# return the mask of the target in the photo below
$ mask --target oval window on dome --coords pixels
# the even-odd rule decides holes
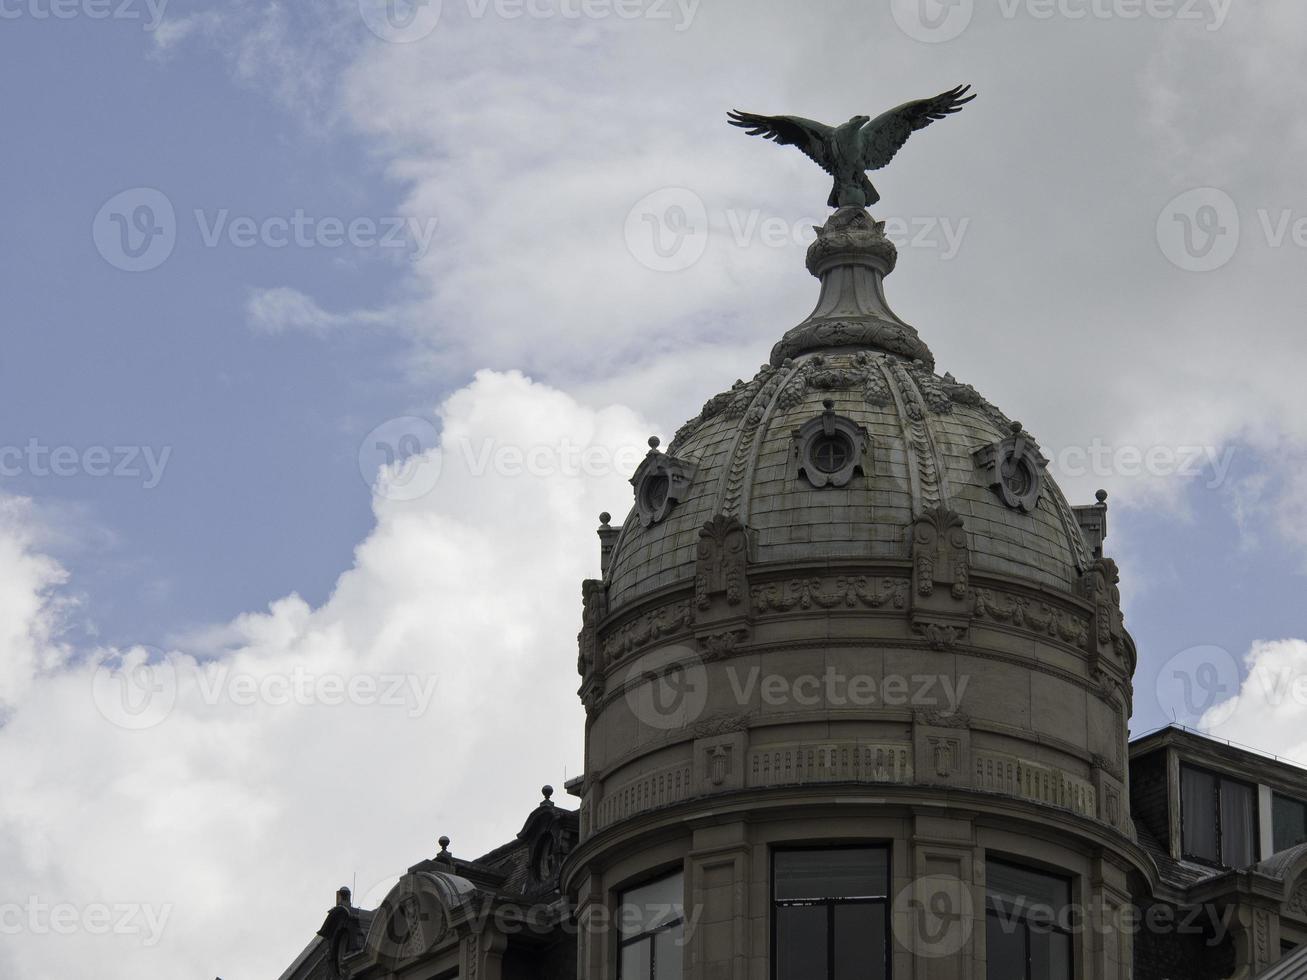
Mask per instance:
[[[641,489],[641,502],[645,510],[651,513],[655,513],[661,511],[667,501],[670,485],[668,476],[660,474],[655,474],[648,477],[643,481]]]
[[[864,429],[851,420],[835,413],[833,400],[828,399],[823,402],[824,412],[794,431],[794,457],[797,467],[796,476],[816,488],[846,486],[856,473],[861,473],[869,441]]]
[[[847,466],[852,455],[852,447],[848,439],[842,434],[837,433],[828,436],[823,434],[814,439],[810,449],[810,457],[815,468],[820,472],[826,474],[839,473]]]

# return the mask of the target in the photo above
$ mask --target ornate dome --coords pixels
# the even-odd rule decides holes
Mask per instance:
[[[894,267],[895,247],[864,209],[844,208],[834,214],[808,252],[808,269],[822,280],[822,294],[812,315],[784,336],[756,377],[710,399],[662,453],[656,442],[633,479],[637,500],[614,545],[605,576],[610,613],[666,586],[693,579],[701,529],[718,514],[736,518],[749,530],[750,561],[761,563],[859,559],[872,562],[910,558],[912,525],[924,513],[942,507],[962,517],[974,569],[1016,576],[1062,591],[1075,591],[1100,542],[1085,539],[1078,516],[1049,475],[1034,439],[971,387],[933,372],[933,356],[912,327],[900,320],[885,303],[881,280]]]

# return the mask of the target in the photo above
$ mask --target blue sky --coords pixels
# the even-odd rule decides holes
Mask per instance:
[[[800,8],[774,0],[667,5],[668,18],[572,18],[553,0],[520,17],[501,1],[446,0],[430,32],[392,44],[368,28],[374,1],[168,3],[160,25],[88,15],[94,0],[47,18],[48,0],[0,0],[0,58],[6,162],[0,242],[5,344],[0,368],[0,660],[0,864],[20,891],[73,902],[142,900],[173,915],[162,939],[22,936],[0,950],[0,973],[76,975],[114,951],[109,975],[272,976],[295,956],[338,884],[357,873],[361,896],[451,835],[460,854],[485,850],[512,835],[540,785],[579,771],[581,715],[573,670],[580,579],[597,571],[596,514],[631,502],[621,464],[596,475],[472,473],[453,447],[599,446],[614,459],[693,416],[706,398],[752,372],[816,298],[796,237],[823,214],[827,183],[801,156],[757,145],[723,124],[727,108],[841,119],[972,81],[981,97],[956,119],[915,139],[879,179],[883,216],[920,231],[886,285],[891,301],[951,370],[1033,431],[1073,503],[1106,486],[1129,627],[1139,645],[1135,731],[1169,720],[1175,656],[1218,667],[1227,709],[1205,719],[1218,734],[1307,760],[1307,704],[1267,702],[1252,679],[1261,664],[1307,673],[1307,412],[1303,411],[1305,248],[1290,230],[1307,212],[1297,162],[1307,148],[1299,67],[1307,53],[1307,13],[1295,1],[1197,5],[1198,20],[1072,17],[977,7],[955,36],[918,39],[904,25],[906,0]],[[242,705],[214,678],[275,676],[308,662],[331,674],[425,678],[394,705]],[[145,188],[164,195],[177,220],[172,252],[150,271],[124,272],[104,205],[125,191],[128,222]],[[677,273],[656,270],[630,219],[670,192],[703,208],[695,259]],[[113,725],[97,685],[101,663],[167,666],[174,698],[150,726]],[[1074,449],[1098,445],[1130,450],[1205,448],[1230,469],[1132,476],[1118,454],[1104,472],[1075,472]],[[377,476],[378,441],[417,449],[428,464],[443,439],[443,468],[416,500]],[[323,227],[397,220],[408,230],[397,248],[355,233],[349,245],[324,244]],[[133,449],[129,476],[92,475],[95,449]],[[1177,252],[1177,234],[1215,216],[1214,251]],[[29,445],[75,453],[67,477],[32,466]],[[314,244],[274,247],[279,220],[314,226]],[[272,230],[241,248],[238,218]],[[503,731],[544,733],[506,755]],[[143,453],[167,462],[154,486]],[[503,759],[491,779],[477,760]]]
[[[52,550],[71,567],[87,618],[109,644],[159,643],[176,631],[227,618],[293,590],[321,602],[370,525],[369,491],[355,461],[358,442],[371,425],[418,404],[429,412],[441,393],[409,384],[402,374],[403,342],[393,335],[359,332],[330,345],[262,335],[246,326],[244,308],[249,290],[291,282],[323,300],[371,304],[384,298],[402,274],[392,262],[338,249],[205,247],[194,208],[216,220],[222,208],[238,215],[390,215],[398,197],[359,143],[292,117],[256,85],[235,82],[219,51],[201,46],[164,60],[138,23],[79,19],[60,22],[26,20],[6,24],[1,72],[6,91],[28,93],[7,106],[9,179],[3,192],[8,339],[3,381],[8,438],[23,446],[33,435],[46,445],[172,447],[161,482],[146,490],[143,478],[18,476],[3,480],[5,492],[30,496],[49,513],[60,539]],[[111,267],[96,250],[89,224],[103,202],[123,189],[156,187],[172,199],[181,223],[175,252],[160,269],[132,275]]]

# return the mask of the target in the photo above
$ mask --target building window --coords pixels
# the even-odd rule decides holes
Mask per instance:
[[[890,976],[888,930],[889,850],[880,846],[776,851],[773,860],[773,980],[881,980]]]
[[[841,433],[836,433],[830,436],[822,435],[815,439],[810,449],[810,457],[816,469],[823,474],[834,474],[845,468],[853,454],[852,446],[848,438]]]
[[[1070,932],[1070,882],[1065,878],[992,860],[986,864],[986,915],[987,977],[991,980],[1073,980],[1072,938]]]
[[[793,432],[796,474],[815,488],[847,486],[855,474],[863,473],[863,464],[869,443],[866,431],[851,420],[835,414],[833,401],[828,399],[824,401],[824,412]]]
[[[626,892],[621,896],[618,920],[620,940],[618,980],[681,980],[682,974],[684,940],[683,909],[684,879],[680,872],[652,883]]]
[[[1307,842],[1307,803],[1276,794],[1273,798],[1273,846],[1276,853]]]
[[[1182,853],[1184,857],[1212,864],[1235,868],[1246,868],[1257,860],[1256,840],[1258,827],[1255,787],[1191,766],[1181,768]]]

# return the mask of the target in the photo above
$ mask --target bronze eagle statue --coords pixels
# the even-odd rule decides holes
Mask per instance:
[[[728,112],[728,121],[753,136],[763,136],[782,144],[796,146],[834,178],[834,183],[828,205],[835,208],[847,206],[867,207],[879,201],[880,195],[866,175],[866,171],[880,169],[889,163],[913,132],[958,111],[977,96],[967,94],[971,85],[963,85],[931,98],[908,102],[873,119],[864,115],[855,115],[847,122],[836,127],[796,116],[769,116],[737,111]]]

